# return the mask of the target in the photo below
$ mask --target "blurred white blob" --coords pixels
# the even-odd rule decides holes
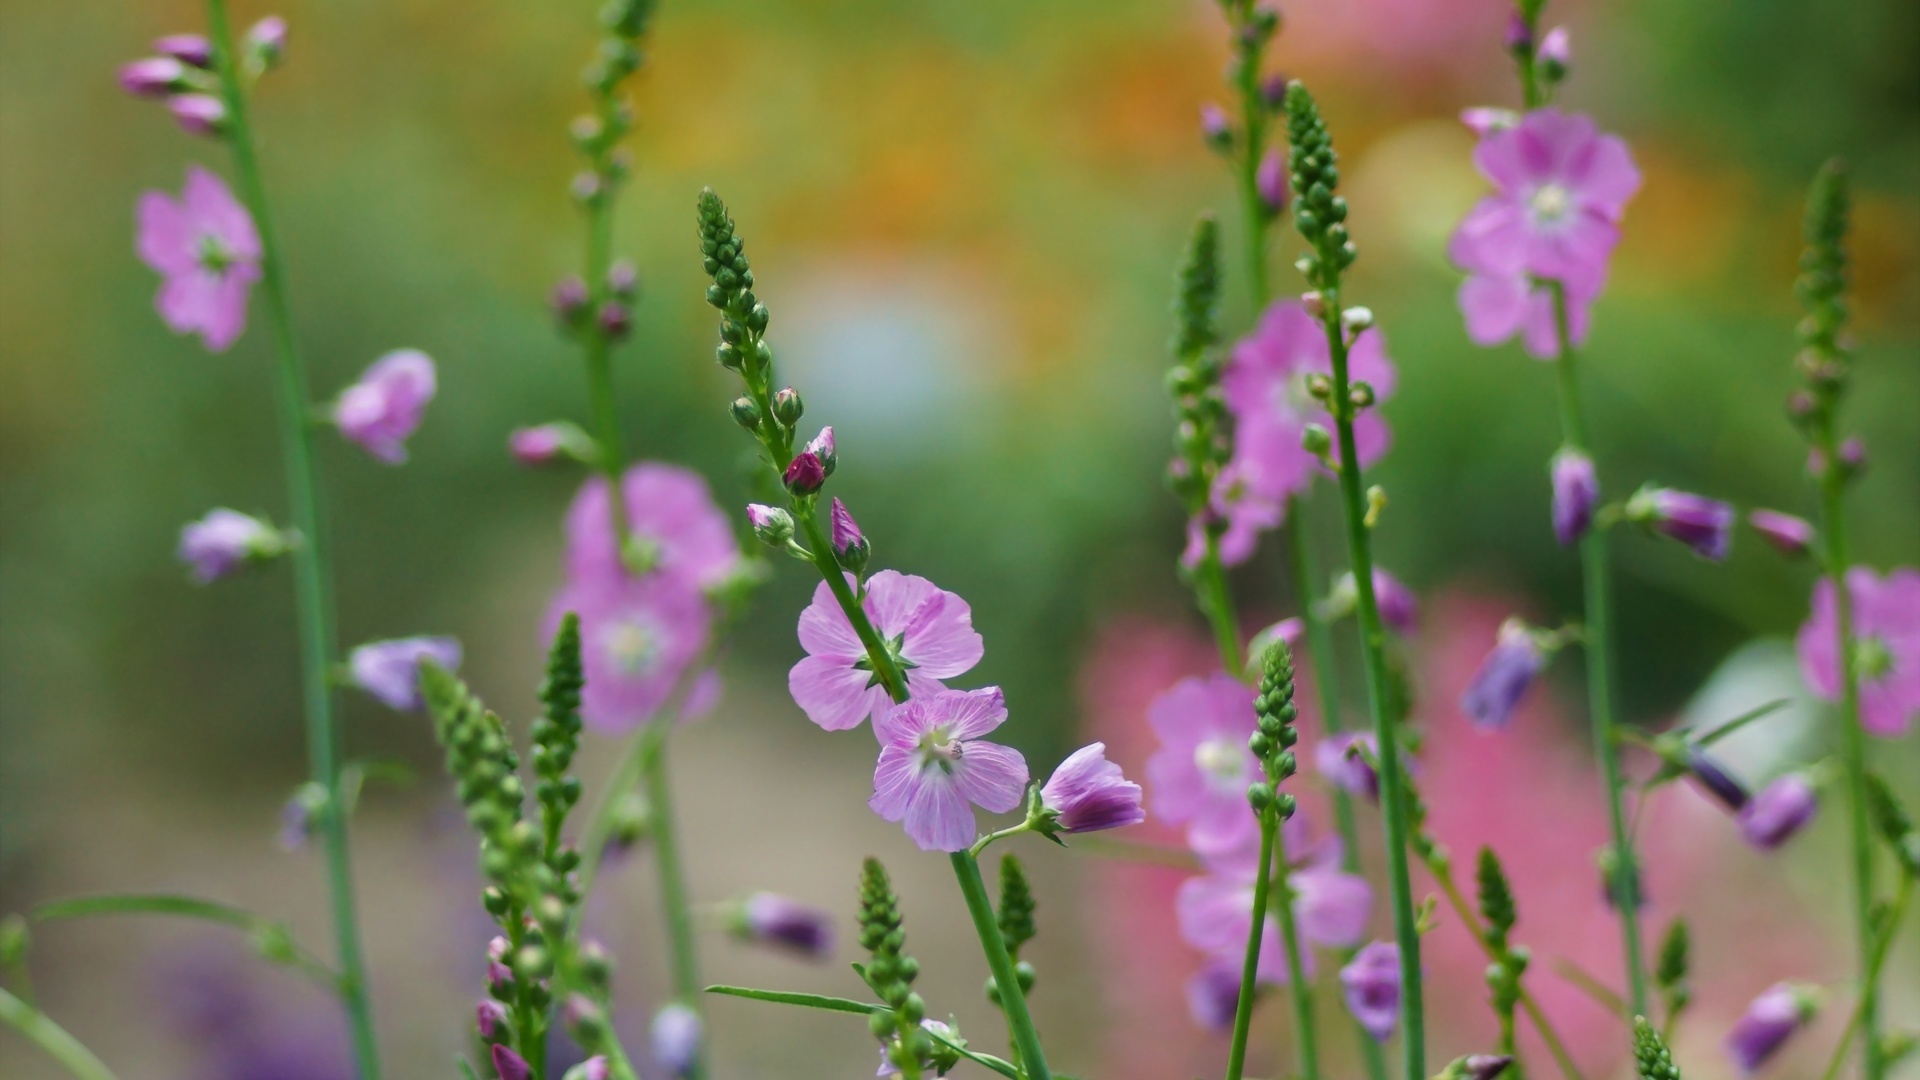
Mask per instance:
[[[1684,709],[1680,724],[1703,732],[1775,700],[1784,699],[1789,703],[1713,743],[1714,756],[1751,787],[1757,787],[1778,774],[1808,763],[1821,746],[1820,726],[1828,720],[1829,710],[1806,690],[1791,643],[1778,639],[1759,639],[1741,647],[1722,662]]]

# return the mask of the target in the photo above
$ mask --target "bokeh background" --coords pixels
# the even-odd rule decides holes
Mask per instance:
[[[623,424],[640,453],[694,464],[732,507],[748,488],[693,243],[693,196],[707,183],[726,195],[750,243],[783,366],[843,448],[834,489],[856,507],[881,563],[925,574],[969,598],[989,648],[973,679],[1007,687],[1016,741],[1040,769],[1096,735],[1137,775],[1152,747],[1140,717],[1149,697],[1207,664],[1206,641],[1171,570],[1182,523],[1159,483],[1171,426],[1162,387],[1172,266],[1196,212],[1234,209],[1228,178],[1195,133],[1199,105],[1223,96],[1224,24],[1203,0],[712,0],[662,5],[637,97],[636,178],[620,208],[617,245],[641,266],[645,299],[619,365]],[[304,772],[286,568],[196,590],[171,557],[179,524],[217,504],[284,516],[263,332],[218,357],[164,331],[130,244],[134,197],[225,155],[116,89],[112,72],[159,34],[202,26],[190,1],[3,0],[0,90],[0,910],[90,890],[190,890],[284,918],[325,951],[319,864],[274,846],[277,810]],[[559,520],[576,478],[516,470],[503,448],[510,426],[583,413],[581,372],[542,303],[582,246],[565,131],[595,32],[589,0],[291,1],[291,57],[257,99],[266,168],[289,258],[299,332],[324,396],[389,347],[419,346],[439,360],[442,390],[403,470],[323,439],[336,530],[344,639],[456,633],[477,689],[512,718],[532,714],[541,608],[559,576]],[[1650,477],[1749,503],[1804,510],[1801,446],[1786,424],[1801,190],[1820,160],[1844,153],[1857,181],[1858,379],[1847,422],[1868,440],[1873,468],[1853,498],[1859,557],[1884,567],[1920,556],[1920,9],[1905,1],[1676,3],[1553,3],[1574,37],[1566,101],[1628,138],[1645,174],[1586,355],[1597,440],[1613,491]],[[1556,440],[1549,370],[1512,349],[1473,349],[1455,315],[1443,237],[1480,191],[1458,109],[1513,100],[1498,0],[1296,0],[1273,60],[1316,87],[1341,149],[1361,256],[1351,293],[1378,312],[1400,370],[1381,557],[1427,598],[1418,656],[1437,821],[1458,853],[1493,841],[1514,864],[1538,985],[1597,1077],[1619,1067],[1609,1020],[1552,969],[1556,956],[1610,974],[1615,952],[1589,855],[1602,833],[1571,664],[1501,740],[1468,733],[1452,702],[1507,610],[1553,619],[1577,605],[1576,569],[1547,529],[1545,461]],[[897,870],[928,1000],[991,1049],[1002,1042],[947,869],[864,810],[871,746],[809,726],[783,692],[809,575],[782,564],[728,659],[723,707],[677,740],[684,825],[700,900],[774,887],[850,916],[859,856],[877,852]],[[33,958],[40,1000],[128,1076],[300,1080],[343,1076],[332,1010],[219,932],[134,919],[44,928]],[[412,763],[418,783],[370,789],[358,816],[358,867],[383,1038],[395,1077],[447,1076],[466,1039],[485,936],[471,854],[424,722],[347,697],[352,754]],[[1785,641],[1804,616],[1811,577],[1744,536],[1725,566],[1631,535],[1619,542],[1625,712],[1649,727],[1788,695],[1797,705],[1738,740],[1734,763],[1756,780],[1829,751],[1829,717],[1803,696]],[[1670,790],[1653,810],[1653,925],[1685,911],[1697,925],[1698,1002],[1678,1041],[1692,1077],[1730,1075],[1716,1043],[1747,999],[1780,977],[1835,982],[1847,971],[1842,835],[1835,813],[1780,855],[1762,860],[1692,791]],[[1191,1027],[1179,988],[1199,959],[1175,937],[1168,905],[1180,873],[1033,849],[1042,895],[1037,1013],[1061,1066],[1086,1077],[1190,1076],[1219,1068],[1224,1042]],[[728,1000],[712,1006],[720,1077],[866,1076],[873,1045],[859,1022]],[[643,851],[595,903],[596,928],[618,948],[623,1027],[640,1030],[666,979]],[[1437,1053],[1483,1046],[1492,1034],[1477,959],[1443,917],[1429,973],[1442,982]],[[702,942],[713,979],[849,993],[846,969],[768,958],[710,934]],[[1234,582],[1251,627],[1289,610],[1270,546]],[[1845,992],[1780,1070],[1817,1069],[1844,1012]],[[1876,762],[1912,796],[1920,787],[1913,737],[1875,745]],[[1920,1019],[1912,941],[1892,963],[1891,1014]],[[1256,1069],[1283,1069],[1286,1025],[1277,1001],[1261,1013]],[[0,1071],[17,1080],[53,1075],[37,1051],[0,1032]],[[1236,330],[1250,320],[1235,272],[1225,313]],[[1337,542],[1323,499],[1312,522],[1325,553]],[[1329,1026],[1330,1054],[1346,1062],[1351,1038]],[[602,740],[585,757],[595,777],[613,748]]]

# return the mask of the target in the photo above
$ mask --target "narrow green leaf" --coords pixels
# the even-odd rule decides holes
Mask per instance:
[[[749,999],[846,1013],[863,1014],[890,1011],[883,1005],[866,1003],[844,998],[797,992],[777,991],[727,985],[714,985],[706,987],[706,992]]]
[[[163,915],[199,919],[249,929],[268,922],[264,918],[236,907],[198,898],[169,894],[109,894],[52,901],[33,908],[33,917],[39,921],[121,914],[140,914]]]
[[[1750,723],[1781,709],[1790,704],[1790,700],[1782,698],[1768,702],[1720,724],[1714,726],[1695,740],[1697,745],[1707,746],[1731,734]]]

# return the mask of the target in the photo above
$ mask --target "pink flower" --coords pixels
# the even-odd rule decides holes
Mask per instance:
[[[1303,812],[1283,823],[1296,928],[1304,944],[1343,949],[1357,944],[1365,937],[1372,895],[1366,879],[1340,870],[1342,850],[1337,836],[1315,840]],[[1181,887],[1175,903],[1182,935],[1191,945],[1218,956],[1242,955],[1252,926],[1254,881],[1258,862],[1258,838],[1209,861],[1208,874],[1189,879]],[[1263,934],[1277,935],[1276,923],[1270,922]],[[1302,953],[1307,970],[1311,974],[1310,953]]]
[[[435,367],[431,358],[419,350],[403,349],[387,353],[370,366],[359,380],[342,392],[333,409],[333,420],[345,438],[358,444],[376,458],[392,465],[407,461],[405,440],[414,433],[437,389]]]
[[[718,584],[736,570],[742,556],[731,523],[713,501],[706,482],[699,474],[679,466],[644,461],[629,468],[622,477],[621,488],[630,544],[645,551],[650,568],[688,579],[704,589]],[[566,525],[568,575],[575,581],[622,576],[626,568],[618,550],[605,480],[597,477],[584,483],[567,514]]]
[[[977,833],[972,805],[1000,814],[1020,805],[1030,776],[1020,752],[979,738],[1003,724],[1007,715],[1003,693],[997,686],[973,691],[934,690],[893,708],[876,726],[882,747],[875,771],[870,808],[885,820],[904,824],[907,834],[923,850],[957,852],[972,844]]]
[[[184,85],[186,66],[174,57],[162,56],[145,58],[123,65],[119,70],[119,81],[123,90],[132,96],[152,98],[164,97]]]
[[[550,423],[541,425],[516,429],[509,435],[509,449],[514,458],[522,464],[533,467],[549,464],[559,460],[566,454],[569,441],[568,424]]]
[[[1341,969],[1340,976],[1349,1010],[1359,1024],[1377,1041],[1386,1042],[1397,1024],[1401,1002],[1400,954],[1396,943],[1376,941],[1359,950],[1350,963]]]
[[[1490,131],[1474,150],[1475,165],[1497,190],[1474,207],[1455,232],[1448,249],[1454,262],[1470,272],[1508,278],[1528,276],[1549,281],[1597,281],[1619,236],[1618,224],[1625,206],[1640,185],[1640,175],[1623,140],[1600,133],[1589,118],[1548,108],[1527,113],[1515,127]]]
[[[1855,665],[1860,680],[1860,720],[1866,731],[1891,738],[1905,734],[1920,707],[1920,571],[1900,567],[1881,577],[1868,568],[1856,566],[1847,572],[1846,580],[1851,600],[1855,643]],[[1811,616],[1798,633],[1797,648],[1804,678],[1815,693],[1832,702],[1841,696],[1837,614],[1832,580],[1823,578],[1814,589]]]
[[[196,583],[206,584],[232,573],[249,562],[270,559],[286,550],[288,540],[271,525],[257,518],[226,508],[219,508],[182,528],[177,556],[190,567]]]
[[[1557,323],[1550,289],[1543,283],[1529,280],[1524,274],[1497,274],[1473,273],[1461,286],[1456,297],[1471,341],[1485,347],[1501,344],[1518,334],[1529,354],[1540,360],[1556,360],[1561,350]],[[1590,308],[1604,284],[1604,272],[1570,275],[1561,281],[1567,298],[1569,336],[1574,347],[1584,343],[1590,327]]]
[[[353,684],[396,711],[408,712],[420,710],[424,704],[418,681],[418,667],[422,659],[429,659],[449,671],[457,670],[463,657],[460,643],[452,637],[417,636],[368,643],[351,650],[348,657],[348,667]]]
[[[702,651],[712,622],[709,607],[695,583],[672,574],[651,574],[644,577],[575,578],[556,597],[547,620],[549,636],[564,612],[574,611],[580,619],[585,684],[581,715],[589,726],[613,734],[629,731],[653,717]]]
[[[1261,533],[1278,526],[1284,518],[1284,501],[1254,492],[1245,481],[1248,470],[1245,462],[1230,461],[1217,476],[1210,498],[1209,513],[1228,523],[1219,540],[1219,554],[1223,565],[1239,565],[1252,556]],[[1206,551],[1205,521],[1200,516],[1189,520],[1186,546],[1181,557],[1183,565],[1191,568],[1199,565]]]
[[[204,35],[189,33],[180,33],[161,37],[153,42],[154,50],[164,56],[173,58],[192,66],[205,69],[210,67],[212,62],[212,49],[210,40]]]
[[[180,127],[190,134],[201,136],[216,136],[224,132],[228,118],[226,104],[220,97],[205,93],[177,93],[168,98],[167,105]]]
[[[1105,743],[1095,742],[1076,751],[1060,764],[1041,790],[1042,805],[1054,814],[1057,830],[1066,833],[1098,831],[1136,824],[1145,819],[1139,785],[1126,779],[1118,765],[1105,759]]]
[[[940,680],[957,676],[972,668],[984,654],[983,638],[973,629],[970,606],[955,593],[944,591],[925,578],[884,569],[869,579],[862,608],[905,672],[910,695],[915,699],[945,690]],[[811,721],[829,731],[849,730],[871,716],[877,728],[894,704],[876,680],[866,651],[826,582],[820,584],[798,623],[798,638],[809,654],[791,669],[788,689]]]
[[[1259,828],[1247,799],[1248,786],[1259,776],[1258,762],[1246,744],[1256,728],[1253,688],[1222,672],[1208,676],[1185,678],[1157,698],[1148,709],[1148,720],[1161,742],[1146,768],[1155,815],[1175,824],[1186,824],[1188,844],[1203,855],[1217,855],[1243,847]]]
[[[1317,771],[1333,785],[1349,793],[1377,802],[1379,797],[1378,773],[1370,760],[1377,757],[1377,740],[1373,734],[1361,732],[1340,732],[1329,734],[1315,746],[1314,759]]]
[[[245,325],[248,290],[260,277],[261,244],[251,217],[217,176],[196,166],[189,167],[182,195],[177,200],[161,192],[143,193],[137,208],[138,229],[137,248],[140,258],[164,277],[155,305],[164,322],[176,333],[198,333],[210,351],[223,351],[238,337]]]

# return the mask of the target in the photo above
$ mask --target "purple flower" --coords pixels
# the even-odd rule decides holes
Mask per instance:
[[[333,420],[343,436],[385,463],[400,464],[407,460],[405,441],[419,427],[427,404],[433,399],[437,388],[434,362],[425,353],[409,348],[386,353],[367,369],[356,383],[344,390],[333,408]]]
[[[1204,855],[1221,853],[1246,846],[1249,837],[1257,836],[1258,825],[1247,799],[1247,788],[1259,775],[1258,761],[1246,745],[1256,729],[1253,688],[1222,672],[1204,677],[1189,677],[1174,685],[1150,705],[1147,716],[1161,744],[1146,766],[1155,815],[1171,823],[1186,824],[1188,845]]]
[[[1463,1080],[1493,1080],[1506,1072],[1515,1059],[1510,1056],[1488,1055],[1470,1055],[1461,1060]]]
[[[1289,192],[1287,172],[1282,153],[1278,148],[1270,148],[1263,157],[1256,171],[1256,188],[1262,204],[1270,214],[1277,214],[1286,208]]]
[[[1105,743],[1095,742],[1076,751],[1063,761],[1040,790],[1042,805],[1054,814],[1058,831],[1069,833],[1093,832],[1136,824],[1145,819],[1140,786],[1124,777],[1119,766],[1105,759]]]
[[[682,1003],[675,1002],[664,1007],[655,1014],[650,1029],[650,1045],[655,1061],[675,1077],[685,1077],[692,1074],[698,1063],[703,1034],[701,1017],[694,1009]]]
[[[547,622],[549,636],[565,611],[579,615],[585,685],[582,700],[582,717],[589,726],[609,734],[627,733],[654,716],[701,653],[711,627],[711,610],[696,585],[678,576],[655,573],[642,578],[574,578],[555,598]]]
[[[1339,869],[1342,848],[1336,836],[1314,840],[1304,814],[1297,814],[1283,824],[1289,863],[1289,881],[1293,894],[1293,914],[1300,937],[1308,943],[1329,949],[1357,945],[1365,936],[1372,896],[1367,880]],[[1252,899],[1258,860],[1258,836],[1253,841],[1208,860],[1209,873],[1183,881],[1176,898],[1176,913],[1183,938],[1201,950],[1220,956],[1243,956],[1253,917]],[[1263,934],[1263,951],[1268,935],[1277,942],[1277,926],[1271,914]]]
[[[212,59],[211,43],[207,37],[198,34],[180,33],[161,37],[153,42],[154,50],[164,56],[173,58],[185,64],[204,69],[210,67]]]
[[[273,526],[257,518],[227,508],[218,508],[182,528],[177,556],[191,568],[193,579],[200,584],[206,584],[234,572],[250,561],[261,561],[275,557],[286,549],[286,540]]]
[[[1715,561],[1725,560],[1729,552],[1735,516],[1733,508],[1726,503],[1693,493],[1648,485],[1643,487],[1626,503],[1625,512],[1628,519],[1645,524],[1654,530],[1686,545],[1702,557]]]
[[[775,549],[787,550],[795,535],[795,524],[790,513],[784,509],[763,504],[752,503],[747,505],[745,512],[750,526],[757,539]]]
[[[449,671],[457,670],[462,658],[460,642],[451,637],[420,636],[368,643],[352,650],[347,660],[353,684],[396,711],[415,712],[422,708],[424,703],[418,683],[418,666],[423,659],[429,659]]]
[[[1589,280],[1599,277],[1619,237],[1618,222],[1641,180],[1625,143],[1616,136],[1601,134],[1589,118],[1548,108],[1528,112],[1514,128],[1489,132],[1474,149],[1474,164],[1497,190],[1470,210],[1450,241],[1450,258],[1468,272],[1508,278],[1525,276],[1554,281]]]
[[[549,294],[549,305],[562,323],[570,324],[578,320],[585,310],[590,298],[587,286],[578,276],[568,276],[557,282]]]
[[[1508,619],[1500,628],[1495,646],[1484,661],[1462,697],[1461,707],[1478,727],[1496,730],[1505,726],[1522,698],[1544,666],[1546,657],[1531,628],[1517,619]]]
[[[182,86],[186,70],[186,66],[172,56],[144,58],[124,65],[119,69],[119,82],[124,91],[136,97],[155,98],[164,97]]]
[[[1532,52],[1534,47],[1534,37],[1533,28],[1529,21],[1517,11],[1509,13],[1504,38],[1505,46],[1509,52],[1524,55]]]
[[[1375,567],[1372,573],[1373,588],[1377,610],[1384,624],[1390,629],[1403,635],[1410,634],[1417,629],[1418,615],[1418,601],[1413,592],[1383,568]],[[1343,573],[1336,581],[1329,597],[1329,609],[1343,617],[1358,604],[1358,596],[1353,574],[1349,571]]]
[[[982,637],[973,629],[970,606],[956,594],[942,590],[925,578],[883,569],[869,579],[861,607],[904,671],[910,695],[916,699],[944,690],[941,680],[961,675],[973,667],[985,653]],[[810,720],[828,731],[849,730],[871,716],[877,725],[894,706],[886,690],[876,683],[866,650],[825,582],[821,582],[798,622],[798,638],[809,655],[791,668],[788,684],[791,695]]]
[[[1748,522],[1755,532],[1781,553],[1790,557],[1804,556],[1811,547],[1815,537],[1814,527],[1803,518],[1767,509],[1754,509],[1748,513]]]
[[[479,1033],[483,1039],[492,1040],[497,1032],[504,1029],[508,1021],[508,1012],[504,1005],[497,1001],[489,999],[479,1002],[476,1008],[476,1020]]]
[[[1187,545],[1181,557],[1183,565],[1191,568],[1199,565],[1206,553],[1205,527],[1208,517],[1226,521],[1227,528],[1219,540],[1219,554],[1223,565],[1238,565],[1251,557],[1261,532],[1278,526],[1284,518],[1284,501],[1254,492],[1245,481],[1249,468],[1246,462],[1231,461],[1219,472],[1210,495],[1210,505],[1204,515],[1189,520]]]
[[[644,563],[653,571],[687,579],[703,590],[718,585],[737,570],[742,556],[731,522],[713,501],[707,484],[697,472],[675,465],[643,461],[628,468],[621,479],[621,502],[627,518],[629,549],[644,552]],[[568,512],[565,525],[568,575],[574,582],[629,576],[629,560],[623,560],[616,541],[606,479],[596,477],[584,483]]]
[[[1552,519],[1555,536],[1561,545],[1570,546],[1585,535],[1591,526],[1593,513],[1599,499],[1599,490],[1593,462],[1585,452],[1568,447],[1560,450],[1552,459]]]
[[[831,546],[840,564],[857,574],[864,570],[871,553],[871,546],[841,499],[833,498],[830,507]]]
[[[785,949],[816,959],[830,956],[834,946],[833,918],[826,913],[771,892],[755,892],[742,902],[735,928],[737,934],[745,939]]]
[[[1731,811],[1738,812],[1748,805],[1750,796],[1744,785],[1734,778],[1715,760],[1698,748],[1690,747],[1687,752],[1687,769],[1693,779]]]
[[[529,1065],[521,1055],[503,1043],[497,1043],[491,1046],[490,1057],[498,1080],[529,1080],[531,1073]]]
[[[217,176],[194,165],[190,168],[179,200],[160,192],[143,193],[137,207],[138,231],[137,247],[140,258],[164,277],[155,305],[165,324],[176,333],[198,333],[210,351],[224,351],[244,329],[249,288],[260,278],[261,245],[251,217]]]
[[[1397,1023],[1401,1004],[1400,950],[1396,943],[1375,941],[1360,949],[1340,973],[1349,1010],[1359,1024],[1378,1042],[1388,1039]]]
[[[1222,955],[1210,958],[1186,983],[1186,996],[1190,1013],[1196,1023],[1207,1030],[1224,1032],[1231,1029],[1235,1020],[1242,974],[1242,960]],[[1258,970],[1266,967],[1264,955],[1258,963]],[[1267,939],[1263,937],[1262,952],[1266,952]]]
[[[1377,741],[1371,733],[1342,732],[1328,735],[1315,746],[1315,763],[1320,774],[1337,787],[1349,793],[1377,801],[1379,796],[1379,782],[1377,773],[1368,756],[1361,754],[1356,748],[1365,748],[1367,755],[1377,756]]]
[[[882,744],[869,807],[885,820],[903,824],[908,835],[922,850],[955,852],[966,849],[976,838],[975,819],[970,803],[1000,814],[1020,805],[1030,774],[1020,752],[979,738],[1004,723],[1007,713],[1002,692],[997,686],[973,691],[935,690],[897,706],[875,725]]]
[[[1774,1054],[1795,1031],[1811,1019],[1815,1010],[1811,998],[1792,984],[1783,982],[1774,985],[1753,1000],[1726,1038],[1724,1045],[1729,1055],[1743,1075],[1752,1075]]]
[[[1804,775],[1788,774],[1776,779],[1763,788],[1738,812],[1737,819],[1742,834],[1749,843],[1761,850],[1774,850],[1812,820],[1818,810],[1818,800],[1814,787]]]
[[[819,491],[826,479],[826,469],[820,457],[812,450],[804,450],[793,458],[783,474],[783,483],[789,491],[796,495],[809,495]]]
[[[1870,733],[1891,737],[1904,734],[1920,709],[1920,572],[1910,568],[1893,569],[1882,578],[1866,567],[1854,567],[1846,573],[1855,642],[1853,663],[1859,679],[1860,722]],[[1831,579],[1822,579],[1815,587],[1810,618],[1800,629],[1796,643],[1803,675],[1812,692],[1832,702],[1841,697],[1837,611]]]
[[[227,108],[223,100],[211,93],[176,93],[167,99],[168,108],[181,128],[190,134],[201,136],[214,136],[224,133],[227,117]]]

